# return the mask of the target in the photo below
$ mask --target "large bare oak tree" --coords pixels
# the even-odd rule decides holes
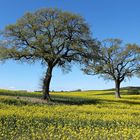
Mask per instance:
[[[4,41],[0,42],[3,44],[0,51],[3,59],[12,59],[20,61],[34,62],[38,60],[44,65],[44,63],[47,67],[46,74],[43,81],[43,89],[44,99],[50,100],[49,90],[52,73],[54,67],[60,67],[66,69],[71,62],[79,62],[84,56],[88,54],[90,48],[94,48],[94,52],[96,52],[96,42],[92,39],[90,31],[88,26],[84,19],[81,16],[56,9],[41,9],[32,13],[27,13],[22,17],[14,24],[6,26],[5,30],[3,32],[3,36]]]

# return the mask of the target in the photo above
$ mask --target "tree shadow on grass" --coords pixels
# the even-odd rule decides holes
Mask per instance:
[[[100,101],[100,99],[89,99],[77,97],[69,97],[58,95],[60,96],[56,95],[52,95],[52,102],[59,104],[74,105],[85,105],[98,104]]]
[[[124,94],[131,95],[140,95],[140,90],[129,90]]]
[[[140,105],[140,102],[136,101],[132,101],[124,100],[119,100],[118,102],[127,104],[132,105]]]
[[[109,92],[104,93],[104,90],[103,93],[98,93],[93,95],[93,96],[96,95],[114,95],[115,93],[115,91]]]
[[[125,97],[125,99],[132,100],[139,100],[140,102],[140,96],[138,97],[132,97],[128,96],[130,97]]]
[[[66,97],[64,98],[52,98],[52,102],[58,104],[74,105],[89,105],[104,104],[117,104],[117,102],[119,106],[120,103],[131,105],[140,105],[140,101],[131,101],[130,99],[128,100],[123,99],[125,98],[113,100],[103,99],[105,98],[101,99],[90,99],[74,98],[75,97],[71,98]]]

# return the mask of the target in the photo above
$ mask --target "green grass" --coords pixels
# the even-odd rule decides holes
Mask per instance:
[[[92,91],[74,92],[62,92],[50,93],[53,100],[52,102],[48,102],[41,99],[42,94],[38,92],[30,92],[16,91],[0,90],[0,140],[97,140],[104,140],[108,139],[113,140],[122,140],[126,139],[131,140],[140,140],[140,98],[139,91],[125,89],[121,91],[122,93],[122,99],[115,99],[113,90]]]

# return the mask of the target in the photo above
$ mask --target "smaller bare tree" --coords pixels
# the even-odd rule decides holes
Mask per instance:
[[[107,39],[103,41],[102,41],[100,46],[99,59],[96,61],[92,59],[92,53],[90,57],[90,58],[85,61],[84,62],[85,66],[83,69],[84,72],[89,75],[94,75],[98,74],[105,79],[113,80],[115,83],[115,87],[116,91],[115,94],[116,98],[120,98],[120,86],[121,82],[125,80],[127,78],[131,78],[139,68],[137,67],[139,64],[139,52],[138,54],[139,47],[135,44],[128,44],[124,45],[122,41],[118,39]]]

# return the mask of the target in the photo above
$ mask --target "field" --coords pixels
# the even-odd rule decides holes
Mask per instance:
[[[41,97],[41,93],[33,92],[28,93],[28,92],[0,90],[0,140],[140,140],[140,96],[138,91],[122,90],[122,99],[115,99],[114,96],[113,90],[96,91],[74,92],[51,93],[53,101],[48,103],[40,99]]]

